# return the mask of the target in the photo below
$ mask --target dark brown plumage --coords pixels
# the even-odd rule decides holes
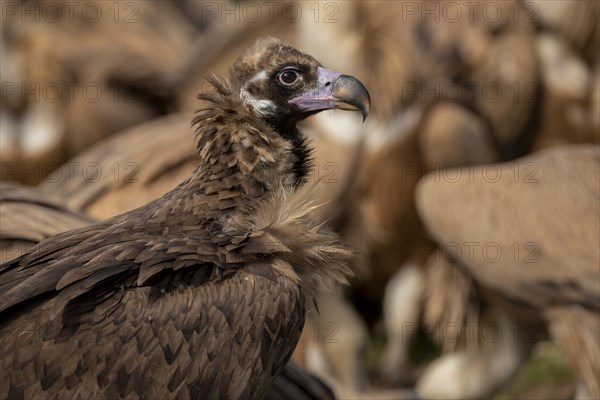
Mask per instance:
[[[0,248],[0,260],[9,260],[20,256],[42,240],[59,233],[91,224],[93,220],[83,215],[69,209],[51,196],[38,189],[14,183],[0,182]],[[284,368],[265,397],[270,400],[286,399],[303,400],[335,400],[335,396],[329,387],[317,378],[307,372],[291,360]]]
[[[271,400],[335,400],[335,396],[331,389],[326,384],[316,377],[308,373],[303,369],[291,360],[286,366],[278,377],[271,389],[266,395],[264,399]]]
[[[304,297],[314,295],[320,284],[345,281],[347,251],[338,244],[336,236],[308,216],[313,187],[299,187],[310,165],[308,146],[295,123],[320,110],[332,108],[361,109],[366,114],[370,103],[365,89],[356,79],[325,70],[312,58],[274,39],[262,39],[240,57],[231,69],[231,81],[212,80],[216,91],[199,95],[207,103],[195,119],[199,165],[189,178],[164,196],[130,212],[46,240],[21,257],[0,267],[2,351],[2,378],[1,397],[75,397],[220,398],[259,398],[264,394],[290,356],[304,323]],[[14,332],[33,332],[34,336],[25,341]]]

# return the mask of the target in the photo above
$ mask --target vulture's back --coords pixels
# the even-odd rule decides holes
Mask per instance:
[[[269,387],[287,361],[300,334],[304,318],[304,305],[298,286],[282,276],[237,271],[218,284],[201,285],[203,278],[197,274],[179,275],[179,279],[187,280],[189,284],[164,292],[156,288],[147,287],[125,290],[108,298],[101,292],[80,301],[76,307],[67,307],[62,317],[54,320],[48,319],[56,303],[56,297],[19,304],[17,311],[2,315],[1,332],[2,383],[0,393],[1,398],[135,398],[143,396],[149,398],[259,398]]]

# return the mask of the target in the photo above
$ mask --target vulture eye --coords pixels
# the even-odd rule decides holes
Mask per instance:
[[[298,82],[300,78],[300,75],[298,71],[294,69],[285,69],[285,70],[279,73],[278,76],[279,82],[284,86],[288,86],[286,87],[292,86]]]

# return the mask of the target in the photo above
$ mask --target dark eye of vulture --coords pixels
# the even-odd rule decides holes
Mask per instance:
[[[261,398],[290,357],[304,324],[305,298],[313,296],[319,285],[346,281],[348,251],[339,244],[338,237],[311,218],[313,188],[299,185],[309,165],[307,146],[295,123],[320,110],[338,108],[368,112],[370,97],[358,80],[324,69],[312,58],[274,39],[261,39],[232,66],[230,81],[212,80],[216,91],[199,96],[206,101],[195,120],[200,165],[189,178],[164,196],[130,212],[44,240],[23,256],[0,266],[0,398],[176,398],[180,399]]]

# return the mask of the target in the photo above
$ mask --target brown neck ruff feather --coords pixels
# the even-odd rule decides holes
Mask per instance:
[[[192,123],[196,126],[197,146],[201,162],[195,173],[202,175],[207,169],[216,174],[231,173],[233,167],[244,176],[243,182],[239,182],[243,194],[256,198],[273,189],[273,184],[289,187],[295,184],[304,183],[306,174],[310,168],[310,152],[303,137],[294,124],[282,132],[277,132],[271,125],[255,116],[240,100],[230,82],[213,77],[208,80],[214,86],[215,93],[199,94],[199,99],[204,100],[209,107],[199,110]]]

